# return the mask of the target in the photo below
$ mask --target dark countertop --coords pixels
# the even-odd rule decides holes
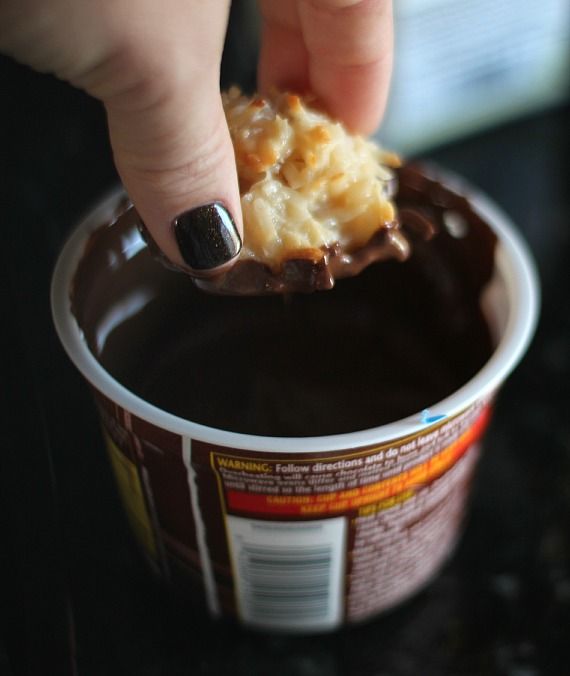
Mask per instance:
[[[2,428],[1,508],[6,522],[2,580],[6,580],[5,630],[0,659],[1,674],[157,675],[392,676],[555,676],[569,673],[570,601],[570,318],[567,298],[570,266],[569,111],[567,107],[540,113],[429,153],[428,157],[469,179],[496,200],[518,225],[534,252],[542,281],[543,307],[537,334],[529,353],[502,391],[477,476],[470,518],[457,553],[431,586],[404,607],[369,624],[327,636],[300,638],[270,637],[211,622],[198,611],[186,611],[151,581],[133,548],[102,448],[97,420],[87,389],[60,347],[51,324],[48,296],[50,273],[65,236],[84,211],[116,181],[100,106],[58,82],[2,61],[8,116],[3,135],[3,245],[0,271],[3,324],[2,381],[7,419]]]

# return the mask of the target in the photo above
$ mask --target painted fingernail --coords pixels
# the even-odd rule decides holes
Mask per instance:
[[[197,271],[203,271],[213,269],[231,260],[240,252],[242,244],[240,236],[233,220],[226,208],[221,203],[215,202],[184,212],[173,221],[174,234],[182,257],[189,267]]]

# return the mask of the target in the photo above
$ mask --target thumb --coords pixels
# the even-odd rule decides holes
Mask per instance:
[[[210,53],[187,55],[175,48],[134,50],[126,56],[125,72],[139,73],[123,90],[103,99],[106,107],[111,141],[116,165],[124,184],[152,239],[169,260],[196,276],[209,276],[230,263],[238,254],[241,248],[242,223],[239,190],[233,149],[222,105],[219,88],[219,63],[221,56],[221,43],[217,54],[209,42]]]

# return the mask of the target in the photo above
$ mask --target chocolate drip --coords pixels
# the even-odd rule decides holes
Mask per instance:
[[[383,224],[365,245],[352,251],[345,251],[338,242],[330,246],[306,251],[297,251],[285,260],[275,269],[263,263],[253,260],[240,260],[228,271],[214,278],[196,281],[197,287],[211,293],[230,295],[256,295],[302,293],[307,293],[333,289],[336,280],[358,275],[364,269],[373,263],[389,259],[405,260],[409,255],[410,248],[406,239],[401,232],[399,221],[394,221]]]
[[[372,237],[367,244],[350,253],[343,250],[339,243],[320,249],[297,251],[289,258],[283,261],[277,271],[255,260],[240,260],[227,272],[214,278],[205,280],[195,280],[196,285],[203,290],[212,293],[228,295],[254,295],[306,293],[333,289],[336,280],[357,275],[372,263],[393,258],[404,261],[409,255],[409,246],[399,231],[399,225],[396,221],[384,224]]]

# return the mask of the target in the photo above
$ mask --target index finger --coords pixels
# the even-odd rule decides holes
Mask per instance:
[[[296,87],[311,90],[327,108],[331,115],[340,119],[351,129],[364,133],[370,133],[377,127],[386,105],[392,65],[393,37],[391,0],[289,0],[277,3],[271,0],[264,0],[260,3],[264,22],[260,68],[260,85],[264,90],[274,85],[280,88]]]

